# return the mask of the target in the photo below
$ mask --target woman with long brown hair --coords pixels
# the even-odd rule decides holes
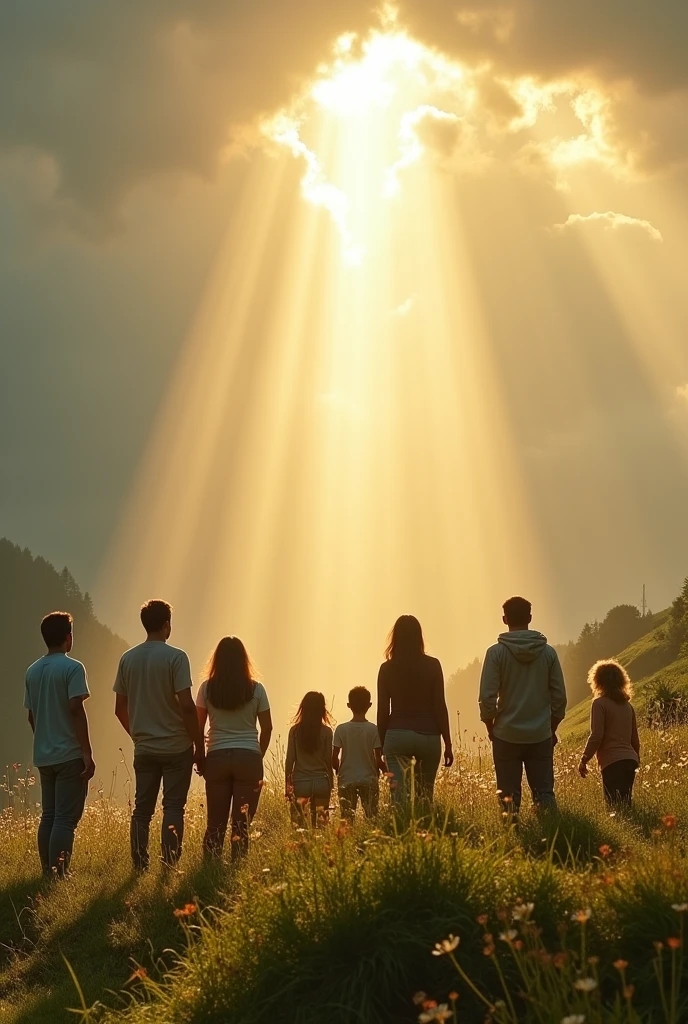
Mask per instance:
[[[601,770],[604,794],[608,807],[630,807],[635,776],[638,769],[640,756],[640,745],[635,712],[631,703],[632,693],[632,684],[627,672],[618,661],[611,659],[596,662],[589,671],[588,680],[593,696],[590,719],[590,734],[579,765],[579,771],[582,777],[587,777],[587,762],[596,755]]]
[[[444,766],[449,767],[453,762],[452,745],[441,664],[437,659],[426,654],[423,634],[419,620],[411,615],[402,615],[396,621],[388,639],[385,658],[378,675],[378,703],[377,724],[387,766],[393,777],[391,784],[393,803],[402,803],[408,794],[410,762],[415,757],[414,781],[416,797],[431,802],[436,775],[442,758],[441,739],[444,739]]]
[[[312,824],[316,825],[318,814],[326,816],[333,784],[332,749],[333,732],[324,694],[310,690],[302,699],[289,732],[285,766],[285,787],[287,799],[310,806]]]
[[[228,822],[231,814],[232,860],[247,852],[250,821],[256,812],[263,780],[263,757],[268,747],[272,731],[271,715],[267,694],[262,684],[254,679],[255,673],[244,644],[238,637],[226,636],[220,640],[209,662],[206,681],[201,684],[196,700],[198,718],[201,734],[209,727],[204,775],[207,805],[207,828],[203,843],[204,857],[221,857]]]

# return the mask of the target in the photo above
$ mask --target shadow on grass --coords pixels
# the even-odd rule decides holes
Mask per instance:
[[[59,1024],[76,1019],[69,1008],[79,1006],[80,999],[64,959],[72,966],[88,1006],[100,1000],[110,1005],[123,1005],[120,994],[139,963],[153,976],[168,969],[171,950],[183,949],[186,936],[174,915],[174,909],[197,899],[202,905],[218,903],[218,894],[231,880],[227,870],[197,865],[187,873],[152,869],[149,875],[141,876],[131,872],[111,886],[106,876],[95,880],[78,879],[39,887],[43,899],[27,904],[26,886],[18,887],[30,911],[31,927],[22,949],[17,948],[0,974],[0,1000],[13,1007],[7,1020],[14,1024]],[[88,881],[95,881],[96,891],[83,897]],[[74,914],[74,902],[84,905]]]

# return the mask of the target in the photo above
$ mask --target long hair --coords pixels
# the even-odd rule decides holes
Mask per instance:
[[[331,725],[331,717],[327,709],[325,697],[322,693],[315,691],[309,691],[304,696],[294,717],[293,722],[299,743],[304,751],[310,753],[315,753],[318,748],[320,737],[321,725]]]
[[[207,700],[215,708],[226,710],[235,710],[249,702],[253,696],[255,683],[253,677],[255,672],[243,642],[236,636],[226,636],[220,640],[209,661],[207,673]]]
[[[629,702],[632,698],[632,686],[630,678],[624,667],[616,660],[611,659],[597,661],[588,672],[588,683],[594,697],[605,696],[619,703]]]
[[[425,645],[421,626],[419,620],[413,615],[402,615],[396,621],[389,635],[385,652],[385,657],[387,661],[407,662],[413,660],[418,660],[425,652]]]

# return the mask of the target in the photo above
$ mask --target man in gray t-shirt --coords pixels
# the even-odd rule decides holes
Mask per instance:
[[[24,704],[34,736],[33,749],[33,763],[39,772],[41,784],[42,814],[38,831],[38,845],[43,873],[48,876],[63,876],[67,871],[73,848],[75,830],[83,813],[89,780],[93,777],[95,770],[90,744],[88,724],[83,704],[89,693],[84,665],[68,656],[73,642],[72,615],[65,612],[53,612],[42,619],[41,632],[49,652],[30,666],[26,672]]]
[[[166,643],[171,632],[171,605],[159,600],[151,600],[141,608],[141,620],[147,635],[147,640],[128,651],[121,658],[114,687],[116,697],[115,714],[134,742],[134,767],[136,783],[135,804],[131,824],[131,855],[136,868],[145,870],[149,864],[149,830],[161,784],[163,789],[162,860],[167,865],[174,865],[181,855],[184,824],[184,813],[194,762],[199,774],[203,774],[205,754],[191,690],[192,685],[189,659],[185,652]]]

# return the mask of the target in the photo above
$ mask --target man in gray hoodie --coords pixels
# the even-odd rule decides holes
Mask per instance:
[[[565,716],[566,696],[563,674],[557,653],[542,634],[529,628],[532,616],[530,602],[521,597],[512,597],[503,604],[503,621],[508,628],[487,651],[481,675],[479,701],[481,719],[485,724],[492,744],[497,786],[504,812],[518,814],[521,802],[522,774],[524,767],[535,807],[555,808],[553,756],[557,727]]]

